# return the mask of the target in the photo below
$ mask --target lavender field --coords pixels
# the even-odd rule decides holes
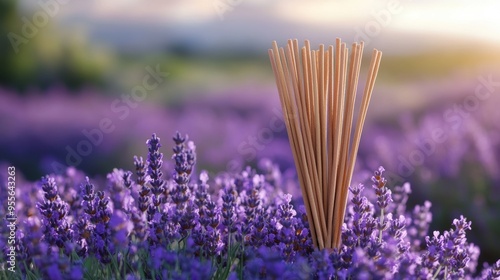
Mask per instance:
[[[497,4],[472,5],[468,2],[435,4],[398,1],[398,5],[378,4],[359,9],[355,4],[314,2],[310,5],[265,4],[255,1],[201,3],[153,3],[150,8],[131,1],[109,4],[42,1],[46,5],[10,0],[0,4],[0,63],[0,162],[0,279],[500,279],[500,110],[500,56],[496,39],[487,37],[496,17],[488,12]],[[315,249],[271,66],[266,56],[273,40],[283,43],[292,38],[310,39],[315,46],[321,43],[331,44],[337,36],[350,43],[360,39],[366,42],[365,53],[375,47],[384,53],[361,141],[349,194],[339,248],[328,250]],[[427,21],[410,22],[427,11],[442,15],[446,9],[445,23],[433,17]],[[337,9],[350,11],[345,18]],[[360,71],[365,75],[368,66],[363,64]]]

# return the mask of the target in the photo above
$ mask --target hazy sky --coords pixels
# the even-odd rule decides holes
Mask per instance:
[[[396,45],[395,49],[416,48],[415,41],[423,48],[433,45],[432,40],[447,38],[481,44],[486,43],[500,44],[500,1],[488,0],[484,1],[462,0],[399,0],[377,1],[321,0],[179,0],[114,0],[100,1],[96,0],[76,1],[69,0],[68,4],[62,5],[52,20],[64,27],[77,27],[94,39],[113,44],[140,48],[177,43],[192,44],[196,48],[217,48],[223,45],[246,47],[259,46],[272,40],[284,40],[291,37],[302,39],[323,40],[324,37],[341,37],[346,41],[364,40],[376,46]],[[32,5],[35,9],[41,9],[35,1],[23,0],[23,5]],[[429,42],[421,39],[428,38]]]

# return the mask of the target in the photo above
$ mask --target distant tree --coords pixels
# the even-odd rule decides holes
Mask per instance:
[[[1,0],[0,5],[0,66],[0,87],[9,88],[15,90],[21,94],[28,88],[48,88],[56,84],[65,86],[71,89],[77,89],[85,85],[103,85],[102,72],[99,61],[94,55],[90,53],[85,41],[78,46],[73,43],[65,42],[57,31],[50,23],[51,18],[48,14],[49,22],[44,26],[37,26],[33,21],[33,15],[37,12],[45,12],[40,6],[32,13],[23,14],[19,8],[18,0]],[[56,45],[57,49],[52,51],[52,55],[47,57],[46,53],[47,47]]]

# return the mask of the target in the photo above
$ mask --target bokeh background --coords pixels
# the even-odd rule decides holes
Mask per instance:
[[[354,182],[367,182],[368,174],[381,164],[386,168],[390,184],[395,185],[408,181],[412,184],[411,204],[419,204],[428,199],[433,203],[434,222],[431,230],[449,229],[452,220],[462,214],[473,221],[469,239],[481,247],[481,260],[492,262],[500,257],[500,90],[500,3],[493,1],[451,0],[435,1],[390,0],[386,1],[195,0],[189,1],[158,0],[58,1],[2,0],[0,6],[0,162],[14,165],[27,180],[35,181],[46,173],[60,173],[70,164],[92,176],[104,176],[114,168],[132,169],[132,156],[146,154],[145,140],[154,132],[162,138],[166,157],[170,156],[169,140],[176,130],[187,133],[197,146],[199,169],[206,169],[213,173],[238,170],[247,165],[256,166],[261,159],[268,158],[277,163],[283,171],[293,175],[293,161],[282,121],[278,95],[266,52],[274,39],[283,46],[288,38],[309,39],[315,47],[320,43],[332,44],[338,36],[348,43],[363,40],[365,44],[365,74],[371,49],[378,48],[384,53],[362,140]]]

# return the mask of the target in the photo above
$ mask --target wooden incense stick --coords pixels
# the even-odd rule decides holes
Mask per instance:
[[[338,248],[341,240],[341,228],[344,218],[349,185],[350,185],[362,131],[381,59],[381,52],[374,49],[360,108],[357,115],[356,126],[353,128],[355,104],[364,43],[352,45],[350,55],[347,47],[340,39],[336,39],[335,47],[320,45],[318,50],[312,50],[309,41],[305,41],[304,46],[300,48],[297,40],[289,40],[286,48],[279,48],[275,41],[269,55],[279,94],[286,125],[308,218],[314,245],[321,249],[326,248]]]

